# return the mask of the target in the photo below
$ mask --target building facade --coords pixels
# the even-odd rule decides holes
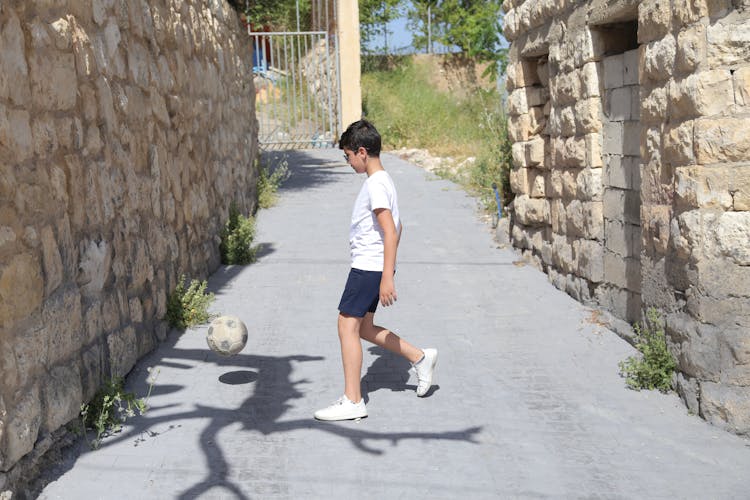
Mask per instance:
[[[675,387],[690,409],[712,423],[741,434],[750,433],[750,0],[654,0],[636,1],[506,0],[504,31],[511,44],[507,77],[509,130],[513,144],[512,188],[517,195],[511,209],[510,241],[548,274],[550,281],[580,301],[600,306],[627,323],[640,322],[646,310],[655,308],[663,320],[670,348],[679,363]]]

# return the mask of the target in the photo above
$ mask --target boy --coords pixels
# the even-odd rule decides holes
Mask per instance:
[[[351,124],[342,135],[339,144],[349,165],[359,174],[366,173],[367,177],[355,202],[351,220],[350,237],[352,265],[339,306],[338,333],[341,347],[345,384],[344,395],[332,405],[315,412],[314,418],[327,421],[366,418],[367,410],[361,394],[360,381],[362,362],[361,338],[403,356],[412,363],[418,378],[417,395],[423,397],[430,388],[437,359],[437,349],[418,349],[387,329],[373,324],[373,318],[379,301],[384,306],[391,306],[397,299],[394,280],[397,247],[401,236],[401,225],[395,187],[391,178],[380,162],[381,137],[373,125],[364,119]]]

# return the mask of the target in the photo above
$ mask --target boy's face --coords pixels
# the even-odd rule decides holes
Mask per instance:
[[[343,150],[347,161],[350,166],[354,169],[356,173],[362,173],[366,172],[366,168],[367,152],[364,147],[360,147],[358,150],[354,151],[344,147]]]

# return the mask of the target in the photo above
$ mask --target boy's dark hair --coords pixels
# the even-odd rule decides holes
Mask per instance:
[[[365,148],[369,156],[374,157],[379,157],[381,146],[381,137],[374,125],[366,120],[363,119],[350,124],[339,140],[339,148],[342,149],[346,148],[352,151],[356,151],[361,147]]]

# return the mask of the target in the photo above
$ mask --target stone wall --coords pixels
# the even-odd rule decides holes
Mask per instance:
[[[511,237],[514,245],[549,274],[550,281],[579,300],[604,307],[626,322],[640,321],[646,308],[655,307],[663,317],[671,349],[678,361],[677,390],[692,410],[715,424],[739,433],[750,433],[750,35],[750,2],[746,0],[591,0],[584,2],[541,0],[506,0],[504,31],[511,43],[507,78],[509,130],[513,142],[512,186],[517,195],[512,208]]]
[[[0,5],[0,315],[0,471],[8,471],[40,442],[77,415],[81,404],[91,398],[104,378],[126,375],[136,361],[166,336],[165,316],[167,297],[182,273],[193,278],[204,278],[219,265],[218,234],[233,199],[247,212],[254,208],[257,140],[249,44],[234,11],[220,0],[82,0],[42,1],[4,0]],[[0,472],[0,492],[8,477]]]

